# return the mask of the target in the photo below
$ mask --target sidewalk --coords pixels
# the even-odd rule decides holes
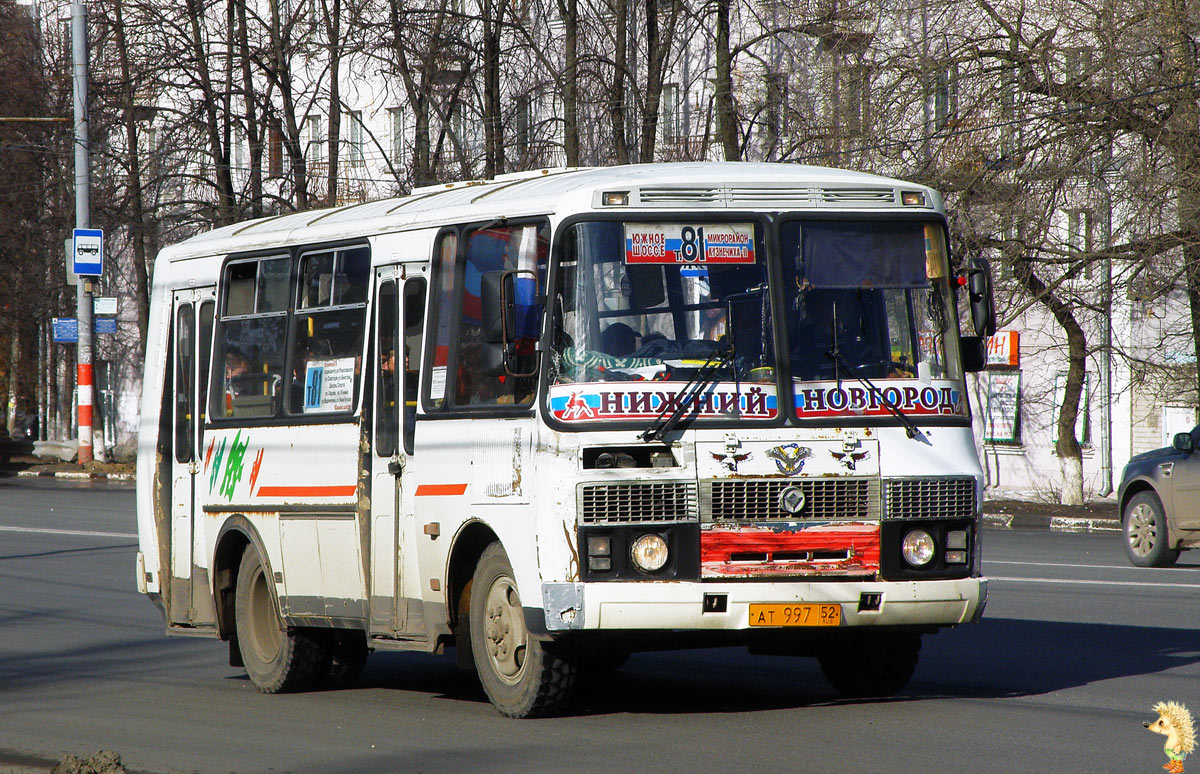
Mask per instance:
[[[135,463],[108,463],[94,462],[84,466],[72,462],[50,461],[30,455],[15,455],[7,459],[0,459],[0,477],[10,476],[27,477],[52,477],[71,480],[100,480],[133,482],[135,478]]]
[[[1072,532],[1121,532],[1121,524],[1116,501],[1111,498],[1096,500],[1082,506],[1067,506],[1050,503],[1011,499],[989,498],[985,495],[983,523],[988,528],[1041,530]]]

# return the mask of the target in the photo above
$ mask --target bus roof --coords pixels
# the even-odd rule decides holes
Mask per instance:
[[[686,209],[774,209],[803,210],[826,207],[852,211],[871,211],[901,207],[901,191],[923,191],[923,209],[941,211],[941,196],[925,186],[876,175],[831,168],[775,163],[717,162],[682,162],[589,168],[547,169],[504,175],[488,181],[469,181],[418,188],[407,196],[274,216],[241,222],[202,233],[164,250],[161,256],[173,261],[301,243],[329,241],[501,216],[562,215],[591,210]],[[600,207],[600,195],[607,192],[629,191],[629,205]]]

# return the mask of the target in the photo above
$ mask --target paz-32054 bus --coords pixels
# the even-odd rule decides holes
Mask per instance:
[[[455,650],[502,714],[524,717],[560,710],[580,669],[617,665],[634,650],[740,643],[760,652],[815,656],[835,690],[853,696],[885,695],[903,688],[916,666],[922,634],[980,618],[987,593],[979,555],[980,476],[963,373],[982,367],[982,338],[992,325],[986,264],[951,261],[941,198],[927,187],[876,176],[803,166],[699,163],[560,170],[420,189],[403,198],[272,217],[217,229],[162,251],[154,272],[138,464],[138,587],[163,610],[168,632],[228,640],[230,658],[265,693],[353,680],[373,649]],[[960,316],[975,328],[960,336]]]

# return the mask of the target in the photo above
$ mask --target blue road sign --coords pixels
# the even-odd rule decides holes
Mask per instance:
[[[73,229],[73,265],[75,273],[82,276],[102,276],[104,248],[103,231],[99,229],[77,229]]]
[[[57,343],[76,343],[78,339],[78,320],[73,317],[67,317],[59,318],[52,318],[52,327],[53,341]],[[115,334],[117,330],[116,318],[104,318],[98,317],[93,319],[95,333]]]

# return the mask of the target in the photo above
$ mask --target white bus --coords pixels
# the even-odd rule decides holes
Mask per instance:
[[[834,689],[849,696],[885,695],[903,688],[916,666],[922,634],[979,619],[987,596],[979,552],[982,481],[963,374],[982,367],[982,338],[992,327],[986,263],[951,261],[941,198],[928,187],[871,175],[794,165],[694,163],[546,171],[416,190],[408,197],[260,219],[214,230],[161,251],[154,272],[138,458],[138,588],[163,610],[168,634],[218,637],[260,690],[271,693],[353,680],[372,650],[441,651],[450,644],[502,714],[521,718],[561,710],[580,669],[618,666],[633,650],[741,644],[756,652],[816,657]]]

